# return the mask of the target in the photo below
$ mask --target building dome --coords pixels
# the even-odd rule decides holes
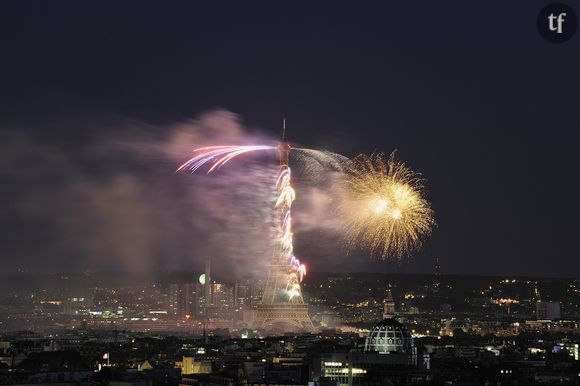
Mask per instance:
[[[414,343],[412,338],[406,327],[394,318],[386,318],[375,325],[369,332],[365,342],[365,352],[391,353],[395,352],[404,353],[412,353]]]

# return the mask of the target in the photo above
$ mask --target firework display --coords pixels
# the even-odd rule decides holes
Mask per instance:
[[[430,234],[435,223],[431,206],[424,196],[424,188],[423,179],[404,164],[395,160],[393,155],[387,160],[383,153],[375,153],[370,156],[360,155],[354,158],[350,164],[343,183],[348,198],[342,207],[345,224],[344,228],[348,249],[365,248],[375,257],[388,258],[401,258],[420,248],[425,237]]]
[[[303,302],[300,285],[306,272],[305,265],[300,263],[293,253],[293,241],[292,226],[291,209],[292,203],[296,197],[295,192],[291,185],[291,170],[287,164],[282,162],[276,184],[278,193],[278,197],[276,201],[275,207],[280,217],[279,234],[278,238],[280,250],[278,254],[280,264],[288,265],[289,269],[286,290],[289,301]]]
[[[193,173],[203,166],[207,164],[211,165],[206,173],[210,173],[216,169],[218,169],[232,159],[240,155],[251,152],[262,150],[272,150],[277,148],[272,146],[258,145],[254,146],[214,146],[195,149],[194,152],[198,154],[180,166],[177,171],[187,170]]]
[[[432,208],[424,195],[424,180],[403,163],[395,160],[393,154],[388,160],[383,153],[375,153],[369,156],[362,154],[351,160],[338,154],[325,151],[297,148],[298,162],[302,164],[306,174],[321,174],[323,169],[329,168],[341,176],[340,189],[346,194],[340,198],[340,220],[348,250],[365,249],[374,257],[399,259],[420,248],[425,237],[429,235],[435,224]],[[306,272],[306,267],[294,256],[291,207],[297,195],[291,183],[291,171],[289,163],[290,146],[284,135],[279,147],[263,145],[231,146],[213,146],[196,149],[192,158],[179,167],[177,171],[187,170],[193,173],[205,166],[208,173],[217,170],[234,158],[251,152],[279,150],[280,156],[280,168],[275,185],[277,194],[274,205],[277,216],[277,242],[278,246],[274,260],[277,265],[288,267],[287,280],[284,291],[287,301],[299,303],[303,302],[300,285]]]
[[[293,255],[293,249],[291,207],[296,195],[291,183],[291,171],[288,165],[288,157],[290,148],[287,142],[283,142],[284,149],[279,172],[276,183],[276,187],[278,195],[275,204],[275,208],[280,217],[278,227],[278,238],[279,244],[278,263],[288,267],[287,283],[285,289],[287,301],[303,303],[300,286],[307,268]],[[207,174],[217,170],[235,157],[251,152],[277,149],[277,147],[262,145],[248,146],[213,146],[194,149],[195,156],[180,166],[176,171],[182,171],[186,170],[194,173],[204,166],[208,166]]]
[[[362,154],[354,158],[350,164],[343,183],[348,197],[342,208],[345,222],[344,229],[348,249],[364,248],[374,256],[385,258],[401,258],[420,248],[425,237],[430,234],[435,223],[431,206],[424,196],[423,179],[404,164],[395,160],[393,155],[387,160],[383,153],[375,153],[370,156]]]
[[[325,150],[318,150],[306,148],[293,148],[293,153],[296,156],[292,159],[299,165],[301,171],[308,179],[314,183],[318,183],[322,181],[327,177],[329,172],[337,172],[342,173],[350,160],[345,156]]]

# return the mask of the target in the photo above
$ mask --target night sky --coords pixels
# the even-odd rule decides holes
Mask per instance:
[[[536,29],[536,18],[545,1],[442,1],[354,3],[320,2],[193,2],[132,2],[2,1],[0,9],[0,274],[13,274],[19,267],[28,272],[53,272],[89,269],[138,269],[151,270],[200,268],[202,259],[195,251],[196,236],[185,233],[158,243],[141,245],[139,240],[155,238],[156,223],[171,224],[181,213],[176,206],[157,208],[154,217],[143,216],[139,206],[113,220],[120,230],[135,230],[128,239],[109,234],[101,243],[111,247],[104,250],[92,233],[111,224],[99,218],[100,208],[121,200],[124,208],[136,203],[130,192],[142,197],[141,184],[147,183],[147,203],[154,203],[168,185],[139,177],[154,175],[147,169],[152,163],[173,178],[174,164],[145,150],[180,125],[216,111],[228,122],[233,119],[250,132],[273,138],[279,135],[282,117],[288,118],[290,139],[297,144],[332,150],[350,157],[377,149],[396,154],[425,177],[438,226],[422,251],[401,264],[375,264],[362,254],[347,258],[339,243],[315,231],[297,235],[297,250],[313,270],[387,270],[395,272],[432,272],[433,256],[441,257],[442,273],[511,275],[580,276],[580,261],[577,246],[579,224],[580,34],[560,45],[544,41]],[[138,263],[142,250],[153,256],[151,264],[123,266],[98,265],[84,256],[107,254],[110,261],[132,255]],[[119,150],[119,143],[144,144],[138,157]],[[164,265],[168,255],[187,248],[192,251]],[[323,237],[327,251],[308,252]],[[90,196],[91,218],[82,217]],[[103,188],[106,193],[93,198],[88,192]],[[140,224],[148,221],[154,224],[141,234]],[[184,176],[179,183],[189,185],[194,177]],[[126,218],[138,215],[137,225]]]

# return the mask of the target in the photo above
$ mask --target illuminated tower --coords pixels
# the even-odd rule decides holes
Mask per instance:
[[[387,319],[394,318],[395,316],[395,305],[390,288],[387,290],[387,294],[385,300],[384,298],[383,319]]]
[[[286,129],[286,122],[284,118],[283,123],[283,129],[282,133],[281,140],[278,147],[279,153],[279,160],[281,169],[284,167],[288,168],[289,162],[289,156],[291,148],[287,138]]]
[[[269,274],[268,279],[261,302],[256,311],[254,323],[256,328],[274,332],[311,332],[315,330],[308,314],[308,305],[304,303],[301,291],[300,281],[305,272],[305,267],[299,263],[293,253],[291,207],[295,194],[291,184],[289,161],[289,156],[291,148],[286,135],[286,125],[284,119],[282,136],[278,147],[279,153],[279,173],[276,185],[278,196],[275,207],[276,211],[276,219],[278,223],[278,243],[269,266]]]
[[[433,283],[434,287],[438,288],[440,284],[440,262],[439,257],[435,257],[434,274],[434,278]]]
[[[536,301],[537,302],[541,302],[541,297],[540,292],[538,288],[537,281],[535,282],[534,291],[534,297]]]
[[[205,262],[205,282],[204,287],[205,285],[204,292],[204,310],[207,316],[208,308],[211,306],[212,302],[211,279],[211,261],[212,260],[208,259]]]

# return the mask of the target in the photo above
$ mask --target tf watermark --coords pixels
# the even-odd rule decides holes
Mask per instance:
[[[577,27],[577,18],[572,8],[566,4],[558,3],[551,3],[543,8],[538,15],[537,24],[539,32],[545,39],[551,42],[558,43],[566,42],[575,34]]]

